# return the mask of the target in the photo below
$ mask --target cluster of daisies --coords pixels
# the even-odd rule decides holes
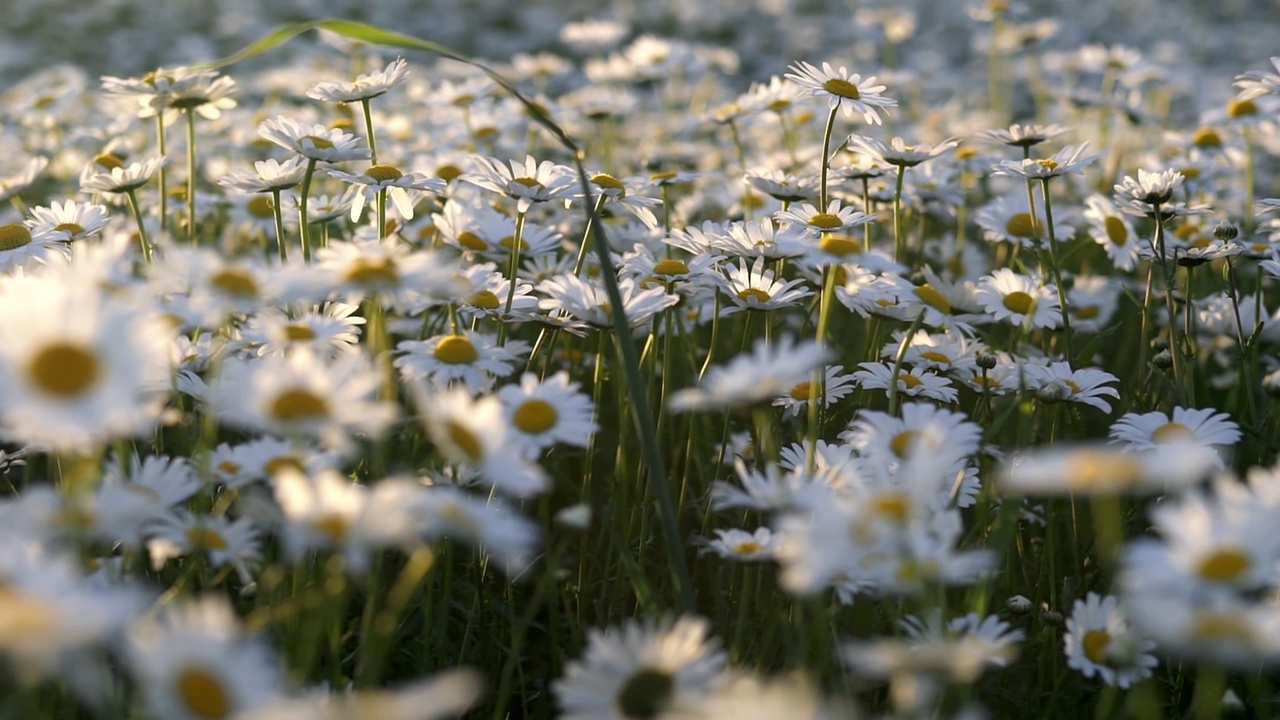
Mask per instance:
[[[479,583],[501,575],[507,597],[578,608],[546,685],[565,718],[842,717],[869,699],[899,717],[928,717],[988,671],[1013,667],[1031,630],[1050,628],[1053,646],[1082,677],[1125,689],[1149,680],[1165,657],[1246,673],[1279,660],[1280,472],[1244,464],[1273,462],[1271,397],[1280,387],[1269,282],[1280,275],[1280,199],[1257,196],[1279,144],[1280,69],[1240,73],[1233,96],[1195,111],[1192,131],[1146,132],[1177,87],[1134,49],[1091,46],[1065,56],[1046,81],[1080,89],[1080,97],[1035,98],[1043,121],[1006,125],[970,112],[934,115],[908,97],[940,89],[905,71],[874,76],[804,61],[737,94],[718,78],[734,70],[732,52],[616,31],[604,24],[565,28],[572,56],[526,55],[502,69],[523,92],[516,97],[469,65],[379,63],[347,82],[327,58],[301,56],[285,72],[238,80],[210,69],[165,67],[141,77],[104,77],[94,93],[59,70],[6,109],[0,248],[0,469],[12,490],[0,503],[0,649],[28,688],[63,680],[74,703],[161,718],[422,717],[521,704],[510,688],[530,619],[512,623],[507,666],[449,670],[383,691],[378,674],[438,548],[467,545]],[[654,608],[643,562],[614,557],[608,587],[632,582],[646,617],[622,621],[613,605],[590,615],[595,539],[610,555],[665,542],[702,577],[770,579],[796,609],[827,600],[834,657],[856,692],[838,698],[812,678],[769,677],[707,596],[678,616]],[[302,650],[274,648],[268,629],[307,613],[299,579],[320,577],[340,625],[354,584],[366,589],[355,662],[343,652],[345,629]],[[882,599],[912,608],[859,635],[833,620]],[[1032,551],[1076,557],[1069,595],[1048,563],[1048,587],[1024,571]],[[388,561],[405,567],[375,614],[378,581]],[[424,602],[482,610],[480,590]],[[583,165],[557,141],[560,128],[583,143]],[[652,582],[690,583],[685,569]],[[637,434],[657,442],[641,461]],[[325,652],[336,667],[309,676]],[[759,621],[802,633],[785,617]]]

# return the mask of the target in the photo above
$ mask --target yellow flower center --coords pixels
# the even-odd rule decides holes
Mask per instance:
[[[905,373],[899,373],[898,380],[904,384],[907,389],[913,389],[922,385],[923,381],[919,377]]]
[[[513,178],[513,182],[530,189],[536,189],[544,187],[542,183],[531,177],[519,177]]]
[[[286,339],[291,342],[302,342],[315,340],[317,336],[313,329],[307,325],[299,323],[296,323],[287,325],[283,328]]]
[[[952,304],[948,298],[929,284],[925,284],[914,289],[913,294],[917,296],[922,302],[944,314],[950,314],[952,311]]]
[[[1162,443],[1175,442],[1194,438],[1195,436],[1192,430],[1182,423],[1172,422],[1168,422],[1153,430],[1151,438],[1153,442]]]
[[[686,263],[678,259],[668,258],[657,262],[654,266],[653,271],[655,275],[670,276],[675,276],[687,274],[690,270]]]
[[[1086,306],[1080,307],[1075,310],[1075,315],[1081,319],[1089,320],[1098,317],[1101,311],[1101,307],[1098,305],[1090,305]]]
[[[942,352],[935,350],[928,350],[922,352],[920,356],[922,359],[948,366],[952,364],[951,358]]]
[[[449,335],[440,340],[433,352],[433,356],[442,362],[455,365],[470,364],[476,361],[479,356],[478,351],[467,337],[459,335]]]
[[[1201,173],[1199,168],[1191,166],[1180,168],[1177,170],[1188,180],[1194,180],[1200,177]]]
[[[396,180],[403,177],[403,173],[394,166],[382,164],[372,166],[365,170],[364,174],[368,177],[378,182],[383,182]]]
[[[105,152],[97,155],[92,159],[91,163],[109,171],[115,169],[124,167],[124,163],[123,158],[112,152]]]
[[[909,497],[903,493],[897,492],[886,492],[874,498],[870,508],[874,515],[898,525],[905,525],[909,519],[912,505]]]
[[[760,303],[768,303],[772,298],[767,292],[756,288],[747,288],[737,292],[737,297],[745,302],[750,303],[753,299]]]
[[[281,455],[270,459],[264,464],[263,468],[268,475],[275,476],[286,471],[306,472],[300,458],[290,455]]]
[[[514,236],[506,236],[498,244],[509,251],[514,247]],[[523,252],[527,251],[529,247],[528,243],[522,238],[520,241],[520,251]]]
[[[334,129],[344,131],[353,131],[355,127],[353,120],[349,118],[339,118],[329,124],[329,129]]]
[[[57,224],[53,229],[56,231],[64,232],[73,238],[77,237],[85,233],[85,228],[77,223],[71,222]]]
[[[483,445],[477,437],[464,426],[450,419],[446,424],[446,430],[450,441],[468,457],[474,461],[479,461],[484,457]]]
[[[359,258],[353,263],[344,276],[345,281],[355,284],[369,286],[380,284],[392,285],[398,282],[399,278],[397,267],[391,258],[380,257],[378,258]]]
[[[618,193],[625,193],[625,185],[615,177],[606,173],[601,173],[591,177],[591,182],[606,190],[618,191]]]
[[[733,546],[732,549],[735,554],[746,555],[754,554],[759,552],[762,550],[762,546],[758,543],[753,541],[744,541]]]
[[[452,181],[463,174],[463,170],[455,165],[447,164],[440,167],[436,170],[436,176],[448,182]]]
[[[1193,134],[1192,142],[1195,146],[1205,148],[1214,147],[1214,148],[1222,146],[1222,139],[1218,132],[1214,129],[1209,127],[1202,127]]]
[[[176,681],[178,696],[186,710],[198,718],[217,720],[230,717],[232,713],[232,698],[221,678],[206,669],[195,667],[186,667],[177,674]]]
[[[1122,247],[1127,243],[1129,234],[1127,226],[1122,219],[1116,216],[1107,216],[1104,221],[1104,227],[1108,240],[1118,247]]]
[[[513,424],[521,431],[530,434],[541,434],[556,426],[558,419],[558,414],[554,406],[543,400],[534,398],[526,401],[519,406],[513,415]]]
[[[286,422],[328,417],[329,409],[326,400],[307,389],[295,388],[284,392],[277,396],[272,402],[269,409],[270,416],[276,420]]]
[[[306,148],[308,141],[313,148],[320,149],[330,149],[334,148],[333,142],[326,138],[313,135],[306,135],[299,139],[299,144]]]
[[[186,530],[185,535],[192,546],[218,550],[223,550],[228,548],[228,544],[226,540],[220,533],[208,528],[198,526],[194,526]]]
[[[894,455],[901,459],[906,459],[910,451],[919,437],[919,432],[915,430],[906,430],[895,435],[890,441],[889,446]]]
[[[860,99],[860,90],[855,84],[846,80],[837,78],[832,78],[825,81],[822,86],[825,91],[831,94],[841,98],[856,100]]]
[[[808,224],[814,227],[829,230],[842,227],[844,223],[838,215],[824,212],[820,212],[809,218]]]
[[[810,382],[806,381],[796,385],[790,390],[789,395],[795,400],[803,402],[809,400],[813,390]]]
[[[1258,114],[1258,107],[1253,100],[1232,99],[1228,104],[1227,109],[1228,116],[1232,118],[1236,118]]]
[[[334,543],[341,543],[348,534],[350,526],[346,518],[335,513],[325,513],[313,519],[308,523],[311,528],[323,535],[330,541]]]
[[[1060,166],[1054,159],[1040,159],[1036,161],[1039,166],[1050,171],[1057,170]]]
[[[209,280],[209,285],[228,295],[245,298],[258,297],[259,291],[257,283],[251,274],[235,268],[226,268],[214,274]]]
[[[237,473],[241,470],[241,465],[229,460],[224,460],[214,467],[216,470],[225,474],[233,475]]]
[[[1038,231],[1038,225],[1029,213],[1017,213],[1010,217],[1006,223],[1005,229],[1008,235],[1015,238],[1036,238],[1039,236]]]
[[[1020,291],[1014,291],[1007,294],[1003,299],[1003,303],[1004,307],[1012,312],[1025,315],[1034,307],[1035,302],[1033,297],[1027,293]]]
[[[1252,564],[1250,556],[1239,548],[1232,546],[1224,546],[1207,555],[1198,565],[1197,572],[1204,579],[1211,582],[1231,582],[1249,570]]]
[[[1105,664],[1106,660],[1106,650],[1111,641],[1111,636],[1104,630],[1097,629],[1087,632],[1082,639],[1082,645],[1085,656],[1092,662],[1096,664]]]
[[[615,703],[618,716],[627,720],[650,720],[667,714],[675,695],[675,680],[669,672],[659,669],[646,667],[639,670],[629,677],[618,693]]]
[[[661,172],[657,172],[650,175],[650,180],[656,182],[662,182],[672,180],[677,177],[678,173],[677,171],[663,171]]]
[[[0,225],[0,251],[12,251],[30,244],[32,240],[32,236],[29,230],[22,224],[16,223]]]
[[[482,251],[488,249],[488,244],[476,234],[470,231],[463,231],[457,235],[457,242],[462,246],[468,249],[473,250]]]
[[[45,347],[35,354],[28,366],[28,373],[35,387],[46,394],[65,399],[74,398],[89,389],[99,378],[101,371],[98,357],[91,349],[67,343],[56,343]]]
[[[497,309],[502,303],[494,292],[487,290],[482,290],[472,295],[467,301],[469,305],[479,308],[489,310]]]
[[[1237,614],[1210,611],[1195,617],[1190,635],[1192,639],[1202,642],[1218,642],[1223,641],[1236,642],[1252,647],[1256,642],[1256,631],[1252,624],[1244,617]]]
[[[257,195],[250,199],[246,204],[246,208],[249,214],[256,218],[270,218],[274,216],[274,203],[271,197],[266,195]]]
[[[824,236],[818,243],[819,249],[826,253],[839,257],[845,257],[863,252],[861,242],[856,239],[846,235],[829,234]]]
[[[1068,488],[1083,489],[1118,489],[1131,486],[1139,482],[1143,475],[1143,466],[1139,461],[1128,455],[1117,451],[1095,450],[1076,450],[1066,458],[1063,464],[1063,480]]]

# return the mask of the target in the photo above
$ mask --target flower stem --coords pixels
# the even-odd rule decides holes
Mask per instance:
[[[152,262],[152,249],[149,242],[144,222],[137,201],[135,189],[128,189],[126,193],[128,200],[128,204],[137,224],[139,232],[139,239],[145,262],[149,264]]]
[[[830,166],[829,149],[832,134],[837,113],[839,109],[839,104],[831,108],[824,130],[821,163],[820,192],[818,212],[825,212],[829,201],[828,190],[828,175]]]
[[[1066,290],[1063,284],[1060,266],[1060,254],[1057,240],[1053,225],[1053,220],[1048,178],[1041,178],[1041,185],[1042,193],[1045,205],[1046,219],[1046,228],[1049,240],[1050,262],[1050,269],[1053,276],[1057,291],[1063,323],[1063,337],[1067,360],[1073,362],[1074,356],[1072,350],[1072,335]]]
[[[310,228],[308,218],[308,199],[315,168],[317,161],[312,157],[308,162],[301,186],[298,204],[299,213],[300,233],[304,262],[309,264],[311,260]]]
[[[272,208],[274,219],[276,237],[280,262],[283,264],[287,262],[287,248],[284,237],[284,232],[281,202],[281,191],[278,189],[272,189]]]
[[[525,223],[525,213],[517,213],[514,233],[512,239],[511,258],[508,270],[508,278],[509,284],[507,297],[504,304],[503,319],[509,317],[514,300],[517,285],[523,232]],[[504,345],[508,326],[508,322],[502,322],[499,328],[499,346]]]
[[[895,262],[900,262],[904,253],[904,240],[901,229],[901,201],[906,167],[898,166],[893,205],[893,214]]]
[[[197,243],[196,226],[196,184],[195,115],[194,110],[185,110],[187,121],[187,157],[188,171],[186,196],[188,240],[193,244]],[[168,200],[162,196],[161,201],[162,205]]]
[[[366,130],[367,140],[370,151],[371,165],[378,165],[376,140],[371,115],[370,98],[362,98],[361,103]]]
[[[157,172],[159,196],[161,200],[160,207],[160,230],[163,234],[167,227],[167,206],[165,200],[167,192],[167,178],[165,166],[162,162]],[[158,152],[161,157],[166,156],[167,146],[166,133],[163,111],[156,114],[156,125]]]

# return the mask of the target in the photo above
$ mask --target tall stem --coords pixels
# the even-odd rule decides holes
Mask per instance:
[[[516,292],[521,252],[522,238],[525,222],[525,213],[517,212],[514,234],[512,238],[511,257],[508,272],[509,287],[507,297],[504,304],[503,319],[509,317]],[[499,328],[499,346],[505,343],[508,324],[502,321]]]
[[[298,203],[300,230],[300,237],[302,246],[304,262],[309,264],[311,260],[311,253],[310,230],[308,215],[308,199],[317,159],[310,158],[302,181]]]
[[[152,251],[143,219],[139,207],[136,196],[136,190],[132,189],[126,191],[129,206],[137,224],[139,232],[139,239],[145,262],[149,264],[152,262]]]
[[[1074,357],[1072,351],[1072,333],[1070,325],[1070,314],[1067,299],[1066,289],[1063,284],[1060,266],[1060,255],[1053,223],[1052,209],[1049,190],[1049,178],[1041,178],[1041,185],[1042,193],[1045,205],[1046,219],[1046,227],[1049,239],[1050,261],[1050,267],[1056,287],[1063,321],[1063,334],[1064,344],[1068,361],[1073,361]]]
[[[904,241],[901,229],[901,199],[903,191],[905,172],[905,166],[898,165],[893,204],[893,222],[894,232],[895,262],[900,262],[904,253]]]
[[[167,193],[167,178],[165,165],[161,164],[157,172],[159,196],[161,200],[160,207],[160,230],[162,234],[167,228],[167,205],[165,200]],[[167,146],[166,131],[163,112],[158,112],[156,116],[156,127],[158,151],[161,157],[166,156]]]
[[[370,149],[371,165],[378,165],[377,152],[377,148],[371,114],[370,103],[370,99],[366,98],[360,100],[366,129],[367,141]]]
[[[829,151],[830,142],[839,105],[831,108],[824,130],[821,163],[820,194],[818,212],[825,212],[829,201],[828,188],[828,176],[830,164]]]
[[[272,207],[279,258],[282,265],[287,262],[287,247],[285,242],[283,221],[281,203],[281,191],[278,189],[272,189]]]
[[[196,187],[195,112],[189,109],[184,112],[187,119],[187,157],[188,171],[186,196],[188,240],[193,244],[197,243],[195,201]],[[162,205],[168,200],[162,196],[161,201]]]

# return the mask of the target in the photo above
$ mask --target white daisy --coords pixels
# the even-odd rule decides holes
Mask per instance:
[[[1091,678],[1097,675],[1109,685],[1126,689],[1134,683],[1150,676],[1158,661],[1151,651],[1155,649],[1155,643],[1138,636],[1131,630],[1115,596],[1102,596],[1090,591],[1085,599],[1075,601],[1072,614],[1066,621],[1067,632],[1063,635],[1064,651],[1068,666]]]
[[[405,379],[412,380],[429,380],[433,385],[444,387],[459,379],[473,394],[492,388],[496,380],[512,373],[530,349],[526,343],[512,340],[500,346],[496,339],[479,333],[465,331],[461,334],[449,334],[432,337],[422,341],[401,341],[397,346],[394,365]]]
[[[590,397],[580,391],[578,383],[570,381],[568,373],[561,371],[542,381],[535,375],[527,373],[523,375],[518,385],[510,384],[500,388],[498,395],[511,430],[510,439],[521,446],[528,456],[534,457],[542,451],[557,444],[586,447],[598,427],[594,419],[594,407]]]

